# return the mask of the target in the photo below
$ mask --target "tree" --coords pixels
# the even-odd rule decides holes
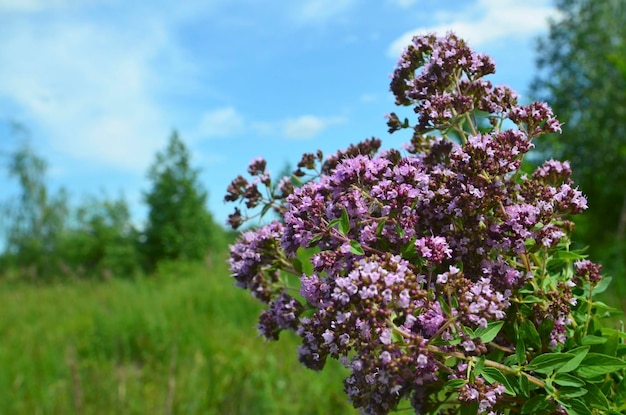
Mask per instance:
[[[139,259],[137,251],[138,231],[132,223],[129,209],[125,199],[101,199],[92,197],[76,209],[73,218],[73,226],[65,232],[59,251],[59,255],[67,265],[80,275],[94,276],[98,275],[105,276],[113,275],[123,277],[134,276],[139,269]]]
[[[204,258],[213,244],[215,226],[211,215],[206,208],[207,192],[203,189],[198,180],[199,170],[190,167],[190,153],[175,131],[171,136],[167,148],[162,152],[157,153],[155,162],[149,169],[148,176],[152,184],[151,190],[143,195],[149,209],[148,218],[144,233],[143,250],[148,268],[152,269],[159,260],[167,259],[174,260],[200,260]]]
[[[39,277],[46,277],[53,276],[58,270],[58,258],[53,254],[57,250],[60,235],[65,227],[68,214],[67,195],[63,188],[56,194],[51,195],[45,181],[45,177],[47,166],[45,160],[36,155],[28,144],[24,143],[15,151],[9,155],[8,166],[8,173],[9,177],[17,180],[19,187],[19,194],[13,203],[7,203],[4,207],[4,228],[6,237],[5,256],[5,261],[16,267],[29,270]]]
[[[549,102],[565,126],[563,136],[553,136],[536,143],[540,151],[547,157],[570,160],[575,180],[589,199],[590,210],[577,225],[577,237],[593,247],[589,254],[605,261],[613,274],[625,268],[626,200],[626,68],[626,3],[622,0],[557,0],[556,4],[562,16],[559,20],[551,22],[549,34],[538,42],[538,65],[539,73],[533,86],[534,95]]]

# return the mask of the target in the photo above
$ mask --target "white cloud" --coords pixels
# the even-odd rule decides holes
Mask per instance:
[[[294,140],[300,139],[301,140],[310,139],[318,135],[330,126],[340,124],[346,122],[345,117],[323,117],[312,115],[301,115],[303,116],[293,117],[277,121],[271,121],[255,122],[251,123],[251,128],[258,134],[264,136],[279,136],[283,138]]]
[[[291,118],[287,119],[282,122],[282,132],[284,137],[290,139],[309,139],[319,134],[330,125],[341,123],[345,121],[343,118],[339,117],[326,118],[309,115],[306,115],[295,118]]]
[[[173,44],[162,24],[150,23],[123,25],[76,21],[64,21],[60,19],[43,22],[21,20],[7,25],[3,28],[7,34],[0,46],[0,61],[11,63],[0,67],[0,90],[2,95],[15,103],[29,123],[48,137],[53,148],[74,158],[134,171],[143,171],[166,140],[172,127],[171,122],[154,95],[168,86],[168,77],[181,78],[182,73],[172,76],[168,69],[176,65],[177,45]],[[37,1],[29,1],[32,6],[36,6]],[[155,60],[159,60],[159,67],[155,67]]]
[[[206,112],[202,115],[197,135],[199,138],[214,137],[223,137],[240,133],[244,130],[245,126],[244,118],[233,107],[225,107]]]
[[[522,2],[515,0],[477,0],[477,3],[465,8],[459,8],[457,12],[451,13],[443,12],[435,15],[436,24],[416,28],[404,34],[394,41],[388,49],[388,54],[392,57],[397,58],[415,35],[434,32],[441,35],[451,30],[468,42],[473,47],[479,47],[490,43],[512,38],[526,38],[546,29],[548,24],[548,17],[558,17],[556,9],[545,0],[529,0]]]

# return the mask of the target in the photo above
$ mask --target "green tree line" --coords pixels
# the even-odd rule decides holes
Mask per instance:
[[[537,50],[538,73],[531,91],[535,97],[549,102],[559,120],[564,124],[563,133],[536,142],[540,156],[570,161],[575,182],[588,198],[589,209],[577,221],[574,239],[589,247],[587,252],[591,259],[603,263],[606,274],[613,276],[622,295],[626,292],[626,4],[623,0],[555,0],[559,17],[551,22],[548,34],[539,40]]]
[[[3,251],[0,257],[0,276],[46,280],[58,278],[131,277],[142,273],[153,272],[161,261],[201,261],[210,257],[211,253],[224,243],[225,231],[215,223],[206,206],[208,194],[198,180],[199,170],[190,165],[190,152],[175,131],[164,150],[158,153],[148,171],[149,189],[142,195],[148,211],[148,218],[142,226],[134,222],[127,201],[122,197],[91,196],[77,206],[70,206],[67,190],[52,191],[46,181],[47,163],[25,140],[15,151],[5,154],[8,178],[17,185],[18,195],[2,203],[2,234],[4,238]]]

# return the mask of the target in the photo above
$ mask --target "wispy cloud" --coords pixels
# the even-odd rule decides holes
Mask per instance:
[[[515,0],[478,0],[476,3],[451,13],[440,13],[435,15],[435,24],[427,26],[418,27],[404,34],[391,43],[388,49],[388,54],[392,57],[397,58],[415,35],[433,32],[444,35],[447,31],[452,31],[469,42],[474,48],[490,43],[512,38],[527,37],[546,29],[549,17],[558,17],[556,9],[545,0],[530,0],[522,2]]]
[[[3,96],[17,105],[27,121],[49,136],[52,148],[76,158],[135,171],[143,171],[155,152],[167,138],[172,125],[155,95],[167,84],[169,57],[176,56],[177,46],[170,38],[162,23],[136,22],[132,25],[76,20],[58,19],[42,22],[35,19],[10,21],[3,29],[8,34],[0,46],[0,61],[11,63],[0,67],[0,90]],[[41,2],[29,0],[29,6],[35,9]],[[158,59],[159,67],[154,64]]]
[[[302,116],[286,118],[278,121],[260,122],[251,123],[251,127],[257,134],[265,136],[276,136],[291,140],[306,140],[317,136],[331,126],[341,124],[348,121],[343,117],[323,117],[312,115],[302,115]]]
[[[198,138],[224,137],[241,133],[245,128],[245,124],[244,117],[240,114],[232,107],[226,107],[209,111],[204,113],[201,118],[197,134],[196,134]]]
[[[331,125],[338,124],[345,121],[342,117],[336,117],[324,118],[311,115],[305,115],[295,118],[287,119],[283,121],[282,130],[284,137],[290,139],[309,139],[317,135]]]

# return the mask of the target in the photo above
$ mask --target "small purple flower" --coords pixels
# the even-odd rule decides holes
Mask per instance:
[[[577,260],[574,264],[575,275],[579,278],[585,281],[588,281],[594,284],[598,283],[602,278],[601,274],[602,265],[596,264],[588,260]]]

